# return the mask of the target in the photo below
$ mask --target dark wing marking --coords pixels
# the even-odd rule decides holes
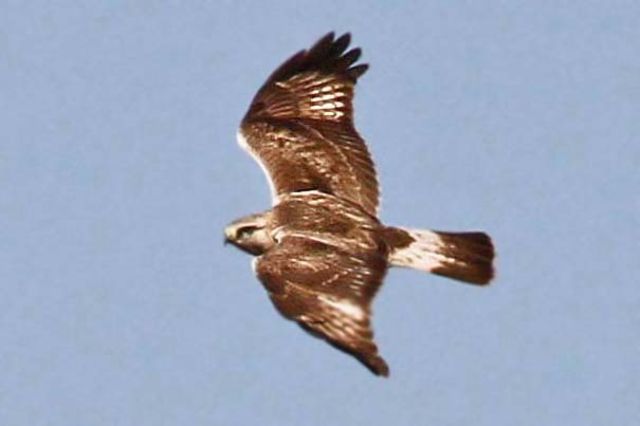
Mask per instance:
[[[355,256],[346,253],[335,247],[307,238],[288,236],[266,254],[258,258],[256,264],[256,273],[268,291],[273,304],[283,316],[296,322],[306,330],[324,339],[337,348],[354,356],[377,375],[387,376],[389,371],[386,362],[378,353],[377,347],[373,340],[373,333],[370,322],[370,303],[380,285],[387,268],[386,260],[376,254]]]
[[[357,48],[345,52],[350,42],[349,33],[334,40],[334,33],[329,33],[308,50],[299,52],[276,69],[257,93],[241,125],[241,142],[263,167],[269,178],[275,201],[278,195],[294,191],[315,189],[348,199],[358,204],[370,214],[375,215],[378,207],[379,192],[375,169],[366,145],[355,129],[353,122],[353,99],[355,82],[369,67],[365,64],[354,65],[362,52]]]

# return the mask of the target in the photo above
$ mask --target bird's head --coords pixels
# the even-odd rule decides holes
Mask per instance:
[[[260,255],[273,246],[275,243],[270,234],[268,225],[270,213],[261,213],[247,216],[236,220],[229,224],[225,229],[225,243],[231,243],[242,250],[254,255]]]

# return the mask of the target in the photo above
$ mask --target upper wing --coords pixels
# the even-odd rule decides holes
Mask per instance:
[[[365,256],[354,256],[326,244],[305,238],[289,236],[284,238],[281,243],[257,260],[256,269],[258,276],[268,291],[272,301],[281,314],[287,318],[295,321],[313,334],[324,339],[336,347],[354,356],[377,375],[388,375],[388,366],[379,354],[373,339],[373,333],[370,322],[370,303],[380,285],[386,270],[386,260],[373,254]]]
[[[367,64],[354,65],[362,52],[358,47],[345,52],[350,42],[349,33],[335,39],[331,32],[306,51],[298,52],[274,71],[258,92],[242,122],[239,137],[240,144],[252,154],[264,169],[270,182],[275,205],[279,194],[297,191],[314,189],[348,199],[360,205],[365,211],[375,216],[378,205],[379,191],[374,166],[364,141],[358,134],[353,123],[353,98],[355,82],[368,68]]]

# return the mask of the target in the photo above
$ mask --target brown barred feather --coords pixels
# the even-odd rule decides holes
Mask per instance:
[[[360,57],[362,49],[356,48],[347,51],[351,36],[347,33],[336,39],[333,33],[329,33],[308,50],[296,53],[275,70],[256,95],[241,125],[241,132],[250,150],[264,166],[278,196],[291,191],[314,189],[347,199],[358,204],[370,214],[376,215],[379,202],[379,191],[375,167],[364,141],[359,135],[353,124],[353,99],[355,82],[368,69],[365,64],[352,66]]]

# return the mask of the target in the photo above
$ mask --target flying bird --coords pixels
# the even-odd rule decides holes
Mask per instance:
[[[269,210],[235,220],[225,228],[225,240],[254,256],[253,268],[275,307],[285,318],[295,321],[305,330],[358,359],[376,375],[388,376],[389,368],[375,344],[371,321],[371,304],[390,266],[408,267],[479,285],[486,285],[493,277],[494,248],[490,237],[482,232],[447,232],[386,226],[378,218],[379,188],[374,165],[366,145],[354,127],[353,98],[356,83],[369,67],[358,63],[361,53],[359,48],[349,49],[350,33],[337,37],[330,32],[308,49],[296,53],[273,72],[254,97],[237,133],[238,143],[256,160],[265,173],[271,190],[272,206]]]

